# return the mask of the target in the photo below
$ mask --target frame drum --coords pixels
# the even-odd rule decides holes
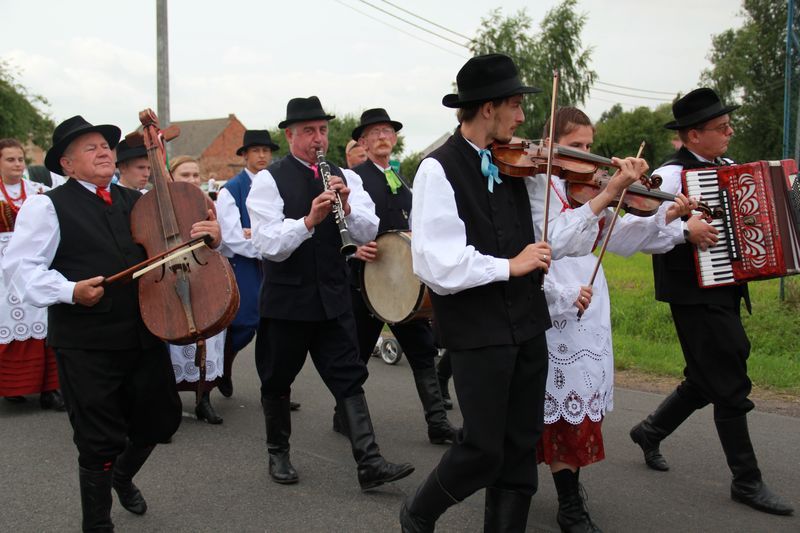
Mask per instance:
[[[432,318],[433,311],[427,288],[413,273],[411,249],[411,231],[391,231],[382,234],[376,239],[377,247],[377,259],[372,262],[365,262],[361,272],[362,295],[369,310],[379,319],[388,324],[397,324],[416,319]]]

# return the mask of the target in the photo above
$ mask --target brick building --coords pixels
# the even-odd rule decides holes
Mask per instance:
[[[183,155],[189,155],[199,160],[202,179],[205,183],[211,173],[216,173],[218,180],[228,180],[237,174],[243,166],[242,157],[236,155],[236,151],[241,145],[246,127],[232,113],[225,118],[200,120],[176,121],[171,123],[180,127],[180,136],[169,142],[172,157]]]

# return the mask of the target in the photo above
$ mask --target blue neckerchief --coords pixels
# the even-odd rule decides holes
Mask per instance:
[[[499,171],[497,166],[492,163],[491,151],[487,149],[478,150],[481,158],[481,171],[484,176],[488,178],[487,188],[490,193],[493,193],[494,183],[500,184],[503,182],[499,177]]]

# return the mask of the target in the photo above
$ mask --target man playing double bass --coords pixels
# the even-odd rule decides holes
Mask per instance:
[[[252,223],[252,241],[263,258],[264,275],[261,292],[261,317],[256,340],[256,363],[261,381],[261,397],[265,418],[270,475],[275,482],[285,484],[298,482],[298,475],[289,458],[289,439],[291,434],[290,401],[291,386],[309,353],[321,377],[333,395],[350,439],[361,489],[367,490],[406,476],[414,470],[410,464],[391,464],[380,455],[362,385],[368,376],[366,366],[358,357],[356,335],[345,260],[340,251],[343,239],[331,213],[336,191],[340,197],[342,212],[355,241],[368,242],[375,237],[378,225],[373,203],[363,189],[358,175],[332,166],[329,188],[323,187],[317,154],[328,150],[328,121],[335,118],[324,112],[318,97],[291,99],[287,106],[287,118],[278,125],[284,130],[290,149],[289,155],[258,174],[246,203]]]
[[[44,160],[48,170],[71,177],[63,186],[29,199],[20,210],[15,233],[2,263],[3,273],[22,300],[40,307],[48,306],[48,344],[55,349],[61,385],[78,453],[79,475],[84,531],[113,531],[111,517],[112,485],[125,509],[136,514],[143,514],[148,506],[132,479],[158,443],[167,441],[176,430],[181,420],[181,404],[165,343],[147,330],[140,315],[137,283],[101,286],[104,278],[138,264],[146,258],[144,250],[132,240],[130,213],[141,193],[111,183],[115,164],[113,149],[120,139],[120,129],[111,125],[94,126],[78,115],[59,124],[53,132],[53,146]],[[221,241],[217,220],[207,220],[193,224],[192,237],[210,234],[215,246]]]

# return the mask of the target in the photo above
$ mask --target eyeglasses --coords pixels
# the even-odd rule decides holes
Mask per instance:
[[[375,128],[369,131],[366,136],[369,137],[377,137],[382,134],[386,136],[390,136],[396,133],[393,128],[386,126],[388,127]]]
[[[728,131],[728,129],[732,129],[731,124],[730,122],[726,122],[712,128],[697,128],[701,131],[716,131],[719,133],[724,133]]]

